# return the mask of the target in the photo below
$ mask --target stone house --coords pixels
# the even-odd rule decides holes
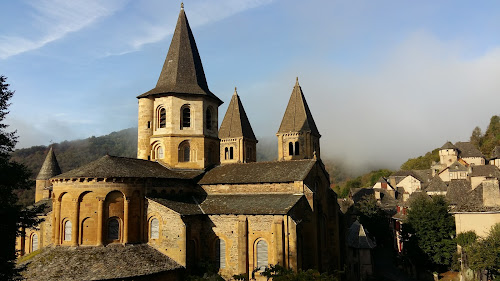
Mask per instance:
[[[239,273],[256,280],[265,280],[259,273],[270,264],[279,264],[295,270],[314,268],[324,272],[340,269],[339,227],[337,197],[330,187],[329,176],[320,158],[320,135],[298,81],[294,85],[291,96],[278,132],[278,162],[256,162],[256,139],[238,93],[234,93],[222,123],[218,129],[218,108],[223,102],[209,90],[196,44],[183,8],[181,8],[175,31],[158,82],[152,90],[138,96],[138,150],[136,159],[108,155],[74,170],[61,173],[54,152],[50,150],[37,178],[36,191],[36,204],[47,203],[44,222],[36,229],[23,229],[24,235],[18,239],[18,249],[30,261],[26,277],[32,280],[74,279],[119,280],[182,280],[183,274],[193,272],[205,263],[215,267],[226,280]],[[57,271],[54,264],[62,266]]]

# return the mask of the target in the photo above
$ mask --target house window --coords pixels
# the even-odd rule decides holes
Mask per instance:
[[[181,162],[189,162],[190,160],[190,146],[189,141],[183,141],[179,146],[179,150],[178,161]]]
[[[159,237],[159,220],[155,218],[154,217],[151,221],[150,226],[150,238],[153,239],[158,239]]]
[[[292,142],[289,142],[289,146],[288,151],[289,155],[293,155],[293,151],[294,147]]]
[[[72,235],[72,224],[69,220],[64,223],[64,241],[71,241]]]
[[[181,125],[181,129],[190,127],[191,124],[190,119],[191,112],[190,111],[190,107],[186,105],[187,106],[183,106],[181,112],[182,112]]]
[[[263,271],[268,265],[268,246],[265,240],[259,240],[256,245],[256,257],[257,261],[256,266],[259,271]]]
[[[221,269],[226,267],[226,258],[225,256],[226,252],[226,248],[225,241],[222,239],[217,239],[215,245],[216,259],[216,263],[219,267]]]
[[[114,218],[113,218],[109,220],[108,225],[108,240],[119,240],[119,223],[118,219]]]
[[[299,155],[300,153],[299,146],[299,142],[297,142],[299,141],[295,142],[295,155]]]
[[[206,110],[206,119],[205,117],[206,125],[206,129],[208,130],[212,130],[212,111],[211,107],[208,107]]]
[[[33,234],[32,236],[31,243],[31,252],[38,250],[39,246],[38,240],[38,236],[37,234]]]
[[[166,126],[166,112],[165,108],[161,108],[159,111],[159,128],[165,128]]]

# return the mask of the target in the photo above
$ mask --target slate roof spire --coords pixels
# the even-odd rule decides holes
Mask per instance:
[[[214,99],[220,104],[223,102],[209,90],[198,49],[187,18],[184,10],[184,6],[182,2],[176,26],[168,52],[160,75],[155,88],[137,97],[140,98],[147,97],[153,95],[157,96],[177,94],[200,95],[208,96]]]
[[[321,136],[317,128],[314,120],[306,101],[301,88],[297,76],[296,82],[294,87],[288,104],[283,117],[278,133],[299,132],[309,131],[313,135],[319,137]]]
[[[219,139],[230,138],[243,137],[247,139],[256,140],[256,138],[245,111],[237,92],[237,88],[235,86],[235,90],[230,102],[224,118],[221,124],[219,131]]]
[[[60,174],[61,174],[61,170],[59,166],[58,162],[51,146],[43,164],[38,174],[36,179],[39,180],[47,180],[51,178]]]

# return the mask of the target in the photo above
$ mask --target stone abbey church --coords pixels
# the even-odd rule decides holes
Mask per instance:
[[[153,89],[138,96],[138,142],[137,159],[112,156],[108,155],[74,170],[61,172],[54,151],[50,150],[36,180],[36,204],[47,203],[43,221],[37,229],[24,229],[24,234],[16,243],[27,266],[25,277],[29,280],[180,280],[200,268],[213,267],[226,279],[239,274],[258,280],[263,279],[259,272],[270,264],[279,264],[296,270],[313,268],[330,272],[340,267],[338,207],[335,193],[330,188],[329,176],[320,158],[320,135],[298,81],[294,86],[280,126],[277,132],[279,160],[271,162],[256,162],[256,139],[240,98],[235,90],[219,129],[218,108],[223,102],[209,90],[199,54],[185,12],[181,9],[173,38],[157,83]]]

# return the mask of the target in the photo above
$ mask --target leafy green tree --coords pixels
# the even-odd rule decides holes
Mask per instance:
[[[355,210],[358,215],[359,213],[359,221],[368,231],[372,235],[376,238],[377,243],[382,244],[386,243],[390,245],[392,238],[390,231],[389,225],[389,221],[387,215],[381,208],[378,204],[376,199],[375,199],[374,195],[365,195],[355,206]]]
[[[432,162],[437,162],[440,160],[439,155],[439,148],[437,148],[430,152],[427,152],[424,156],[420,156],[416,158],[411,158],[406,161],[400,168],[402,170],[411,170],[415,169],[419,170],[424,169],[428,169],[432,166]]]
[[[479,239],[474,243],[470,244],[467,248],[468,258],[468,263],[470,268],[475,271],[484,270],[482,269],[488,270],[488,274],[491,279],[495,277],[500,277],[500,223],[496,223],[491,229],[487,237],[483,239]]]
[[[430,198],[422,194],[411,199],[408,215],[403,228],[406,248],[410,257],[415,261],[421,265],[431,266],[438,270],[448,269],[451,265],[453,260],[453,255],[456,250],[456,243],[454,239],[455,233],[455,221],[451,214],[448,213],[448,204],[443,196],[437,196]]]
[[[27,189],[34,184],[29,178],[30,172],[26,167],[18,163],[10,161],[10,154],[13,150],[15,146],[17,137],[14,132],[6,132],[8,126],[3,122],[8,113],[9,101],[15,93],[9,89],[5,76],[0,76],[0,179],[0,219],[0,260],[0,280],[16,280],[21,277],[15,263],[16,255],[15,244],[16,236],[20,234],[19,229],[22,227],[32,227],[40,222],[36,215],[46,206],[39,206],[35,208],[23,209],[17,203],[17,197],[14,191],[18,189]]]
[[[478,238],[477,234],[473,231],[468,231],[466,232],[465,232],[458,234],[456,240],[457,244],[461,246],[461,247],[465,247],[469,246],[475,242],[476,242],[477,238]]]

